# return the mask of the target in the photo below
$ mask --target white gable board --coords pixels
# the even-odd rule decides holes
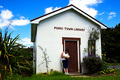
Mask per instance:
[[[47,72],[46,65],[45,61],[43,64],[43,51],[46,51],[49,57],[49,60],[52,62],[49,62],[49,72],[52,68],[53,70],[62,71],[61,64],[61,54],[62,52],[65,48],[65,44],[62,43],[65,42],[63,38],[69,38],[73,40],[66,40],[69,41],[77,41],[77,49],[78,67],[78,72],[82,72],[83,73],[84,71],[81,65],[80,64],[85,56],[89,55],[88,54],[87,52],[84,52],[85,47],[87,50],[88,46],[89,34],[92,29],[93,28],[99,31],[100,33],[101,26],[96,23],[95,23],[86,17],[79,13],[73,9],[70,9],[65,11],[50,17],[40,21],[37,26],[37,28],[34,45],[34,62],[35,60],[34,65],[36,68],[36,73],[43,73]],[[99,36],[99,38],[96,42],[96,54],[101,57],[101,36]],[[76,40],[79,39],[81,40]]]

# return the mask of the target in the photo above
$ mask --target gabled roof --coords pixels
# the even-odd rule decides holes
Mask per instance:
[[[39,22],[41,21],[56,15],[66,11],[72,9],[76,11],[80,14],[92,21],[101,27],[101,29],[106,29],[107,27],[107,26],[97,20],[83,11],[75,6],[73,5],[69,5],[65,7],[64,7],[49,13],[44,15],[31,20],[31,41],[34,42],[35,42],[36,33],[37,29],[37,24],[41,23]]]
[[[69,5],[67,6],[54,11],[44,15],[31,20],[31,24],[39,24],[39,22],[45,19],[53,16],[68,10],[72,9],[76,11],[81,14],[95,23],[99,25],[102,29],[107,28],[107,26],[97,20],[83,11],[75,6],[71,4],[72,5]]]

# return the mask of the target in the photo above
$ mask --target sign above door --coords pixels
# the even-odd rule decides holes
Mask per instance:
[[[63,30],[76,31],[85,31],[85,29],[81,28],[77,28],[65,27],[54,27],[54,30]]]

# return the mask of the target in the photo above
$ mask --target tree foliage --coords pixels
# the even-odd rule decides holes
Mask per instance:
[[[31,51],[26,50],[22,47],[24,47],[23,45],[16,42],[18,39],[19,41],[19,37],[21,36],[17,35],[17,36],[13,38],[12,39],[11,34],[14,32],[8,33],[8,27],[7,27],[4,34],[2,34],[2,29],[0,29],[0,79],[4,78],[5,77],[9,74],[12,76],[12,73],[15,72],[21,74],[25,72],[24,70],[26,70],[26,72],[30,72],[32,68],[30,68],[31,65],[29,61],[27,60],[30,59],[31,56],[32,58],[31,54],[32,55]]]
[[[115,61],[120,62],[120,24],[117,25],[113,28],[107,28],[106,30],[102,30],[101,34],[102,32],[102,37],[101,35],[102,39],[102,48],[103,54],[106,54],[106,61],[109,62],[117,62]]]

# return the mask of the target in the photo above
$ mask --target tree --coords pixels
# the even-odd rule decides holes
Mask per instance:
[[[102,36],[102,53],[105,54],[106,54],[106,58],[107,60],[105,61],[110,62],[114,62],[115,60],[119,62],[120,62],[120,57],[119,56],[120,52],[119,48],[120,50],[120,36],[119,38],[120,34],[120,24],[117,25],[113,28],[107,28],[106,30],[102,30],[101,32],[102,34],[101,38]]]
[[[49,59],[49,57],[47,53],[47,51],[46,47],[44,51],[42,47],[38,45],[38,46],[41,50],[43,54],[42,58],[43,56],[43,60],[41,64],[44,64],[45,63],[47,71],[48,74],[49,62],[51,62]]]

